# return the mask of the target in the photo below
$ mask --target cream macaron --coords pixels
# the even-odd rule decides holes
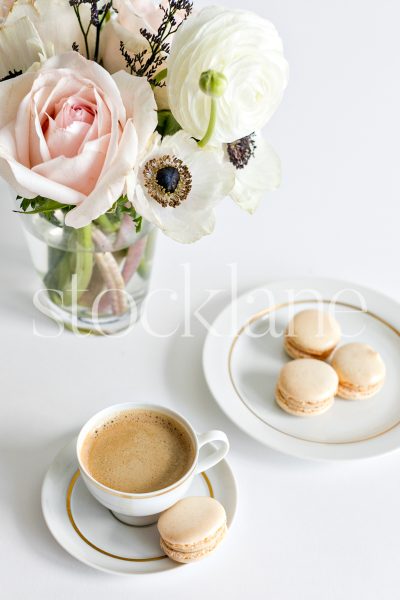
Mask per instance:
[[[290,322],[285,332],[284,347],[287,354],[292,358],[315,358],[323,360],[328,358],[339,342],[341,338],[341,329],[335,318],[329,313],[325,311],[313,309],[307,309],[296,314]]]
[[[360,343],[349,343],[339,348],[333,355],[331,364],[337,373],[339,378],[339,384],[338,395],[344,399],[363,399],[368,398],[376,394],[382,387],[384,383],[386,372],[385,365],[379,353],[366,344]]]
[[[287,363],[282,369],[280,373],[276,388],[275,396],[277,404],[285,411],[290,414],[297,416],[316,416],[324,413],[332,407],[338,386],[338,377],[335,371],[331,366],[321,360],[307,359],[298,359]]]
[[[168,557],[177,562],[187,563],[199,560],[211,554],[217,547],[225,536],[227,529],[225,509],[215,498],[203,497],[188,497],[181,500],[161,515],[158,522],[158,530],[161,538],[160,543],[162,549]]]

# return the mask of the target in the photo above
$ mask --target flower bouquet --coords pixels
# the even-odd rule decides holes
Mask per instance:
[[[212,232],[215,223],[214,208],[227,195],[242,208],[252,214],[266,191],[273,191],[280,183],[280,161],[260,132],[280,103],[289,75],[280,37],[270,22],[250,12],[213,6],[196,12],[189,0],[163,0],[157,5],[151,0],[4,0],[0,2],[0,174],[12,188],[17,199],[16,211],[24,214],[25,228],[34,263],[44,284],[49,315],[84,328],[111,332],[126,327],[146,293],[154,247],[154,235],[158,229],[178,242],[191,243]]]

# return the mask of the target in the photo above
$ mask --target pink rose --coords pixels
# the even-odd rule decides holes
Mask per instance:
[[[121,71],[112,76],[98,64],[84,58],[74,51],[50,59],[38,70],[31,70],[16,78],[0,83],[0,173],[19,194],[30,199],[38,195],[76,207],[66,214],[66,224],[76,228],[83,227],[108,210],[126,189],[134,183],[134,169],[140,153],[157,125],[155,100],[149,84],[144,78],[138,78]]]
[[[160,3],[158,0],[114,0],[113,6],[117,11],[106,25],[102,34],[102,59],[105,67],[108,71],[113,72],[126,68],[125,61],[120,51],[120,42],[123,41],[127,51],[133,54],[144,49],[150,50],[148,43],[144,37],[140,34],[140,29],[144,28],[151,33],[155,33],[162,21],[164,13],[159,7]]]
[[[114,14],[104,28],[102,35],[102,60],[105,67],[110,73],[127,68],[120,50],[120,41],[124,43],[126,51],[132,55],[145,49],[150,55],[151,51],[147,41],[139,31],[145,29],[152,34],[156,33],[164,17],[164,12],[160,6],[168,6],[167,0],[130,0],[114,0],[113,6],[118,12]],[[165,87],[156,87],[154,91],[159,109],[168,108],[168,101]],[[184,11],[178,11],[175,17],[178,24],[184,17]],[[166,67],[165,63],[160,70]],[[172,36],[167,41],[172,41]]]

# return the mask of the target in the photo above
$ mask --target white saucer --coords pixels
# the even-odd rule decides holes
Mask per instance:
[[[210,389],[219,405],[232,420],[253,438],[279,451],[304,458],[332,460],[365,458],[384,454],[399,449],[400,442],[400,307],[397,302],[375,291],[346,282],[324,279],[295,279],[270,284],[247,293],[225,308],[213,324],[205,343],[203,355],[204,373]],[[364,342],[374,347],[382,356],[387,368],[387,377],[383,389],[375,396],[367,400],[349,401],[337,399],[332,409],[323,415],[309,418],[291,416],[279,409],[274,400],[274,391],[279,371],[288,358],[283,350],[283,334],[289,320],[297,311],[318,306],[331,309],[332,298],[336,300],[334,314],[342,327],[343,337],[341,343]]]
[[[75,455],[76,437],[57,456],[47,472],[42,489],[42,508],[45,520],[51,532],[60,545],[74,557],[93,568],[117,574],[138,574],[160,572],[184,566],[174,562],[164,556],[160,548],[156,525],[145,527],[135,527],[126,525],[120,522],[90,495],[80,476]],[[228,527],[231,527],[235,514],[237,499],[237,490],[234,476],[227,461],[223,460],[205,474],[196,476],[187,495],[211,495],[220,501],[226,510]]]

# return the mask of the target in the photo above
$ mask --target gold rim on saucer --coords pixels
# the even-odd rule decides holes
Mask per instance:
[[[112,558],[129,562],[137,562],[139,563],[157,561],[167,558],[166,554],[152,557],[140,558],[119,556],[109,552],[95,545],[82,533],[76,523],[72,513],[71,501],[74,488],[76,483],[80,476],[79,468],[74,474],[68,486],[66,496],[66,508],[69,520],[75,531],[84,542],[89,546],[100,553]],[[201,475],[205,482],[210,497],[214,498],[214,493],[212,485],[206,473],[202,471]]]
[[[394,429],[400,425],[400,418],[393,424],[381,431],[361,438],[342,441],[317,441],[292,434],[278,428],[259,415],[249,404],[240,392],[233,375],[232,363],[233,353],[239,339],[249,326],[253,324],[261,318],[272,313],[282,308],[296,304],[302,304],[319,303],[330,304],[332,300],[322,300],[313,298],[277,304],[262,310],[251,316],[239,330],[236,334],[229,349],[228,358],[228,373],[233,389],[240,400],[249,411],[258,419],[266,425],[279,433],[298,440],[315,444],[332,445],[339,445],[354,444],[373,439],[385,434]],[[349,303],[335,301],[335,304],[367,314],[384,325],[400,337],[400,331],[391,324],[378,315],[367,310]]]

